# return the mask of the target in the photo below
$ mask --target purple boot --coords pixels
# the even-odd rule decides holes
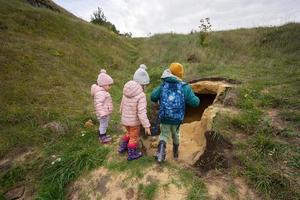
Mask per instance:
[[[103,134],[102,133],[99,137],[100,142],[102,142],[104,144],[110,143],[112,139],[109,135]]]
[[[143,153],[142,155],[142,152],[138,151],[137,148],[128,148],[128,156],[127,160],[129,161],[137,159],[141,157],[142,157]]]
[[[125,153],[127,151],[127,147],[128,141],[124,141],[124,140],[120,143],[118,151],[121,155],[121,153]]]

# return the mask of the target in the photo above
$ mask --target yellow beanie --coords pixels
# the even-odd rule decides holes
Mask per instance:
[[[179,63],[172,63],[169,68],[172,74],[176,76],[181,79],[182,79],[184,75],[184,71],[183,66]]]

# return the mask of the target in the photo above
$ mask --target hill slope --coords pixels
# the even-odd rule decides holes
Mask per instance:
[[[223,171],[233,176],[244,177],[262,198],[282,199],[287,198],[296,199],[299,192],[299,157],[300,101],[300,59],[299,24],[288,24],[280,27],[243,29],[210,33],[207,47],[200,46],[198,34],[187,35],[171,34],[156,35],[150,38],[130,39],[118,36],[104,28],[83,21],[64,11],[55,12],[62,9],[51,2],[54,10],[47,7],[35,7],[24,0],[14,0],[10,1],[0,0],[0,102],[0,133],[1,137],[0,146],[0,192],[4,193],[12,187],[26,182],[26,197],[31,198],[35,196],[41,199],[62,199],[68,193],[67,186],[83,173],[103,165],[120,173],[133,170],[137,177],[141,176],[143,167],[153,165],[152,159],[147,157],[129,165],[125,162],[116,162],[121,158],[112,156],[117,144],[105,147],[99,145],[96,140],[96,127],[87,130],[83,125],[88,118],[97,121],[93,113],[93,104],[89,93],[90,85],[94,83],[101,67],[106,69],[116,81],[111,92],[116,111],[120,101],[123,84],[131,78],[138,64],[147,63],[152,81],[148,91],[159,84],[162,71],[170,62],[177,61],[183,63],[186,68],[186,81],[206,77],[222,77],[235,79],[244,82],[236,92],[237,102],[234,106],[242,111],[238,117],[226,116],[218,116],[215,126],[215,131],[230,138],[235,141],[237,132],[243,134],[245,140],[234,143],[236,157],[241,161],[241,167]],[[203,180],[186,173],[184,169],[179,172],[185,179],[189,199],[207,196]],[[109,132],[118,138],[120,130],[118,113],[114,112]],[[63,135],[41,127],[52,122],[58,122],[63,128]],[[145,195],[153,195],[157,186],[151,185],[144,188]],[[274,119],[281,125],[281,129],[274,127]],[[59,158],[63,161],[51,165]],[[234,186],[231,192],[234,198]]]
[[[136,48],[129,42],[124,39],[120,39],[114,34],[101,27],[90,24],[76,18],[71,17],[43,8],[36,8],[22,1],[1,1],[1,31],[0,35],[1,39],[1,103],[1,124],[6,128],[5,132],[11,136],[16,132],[14,128],[23,124],[33,123],[37,125],[43,124],[55,119],[59,120],[82,116],[84,114],[91,113],[92,109],[90,105],[89,90],[90,85],[95,82],[97,75],[101,68],[107,68],[108,72],[115,76],[126,77],[126,75],[121,73],[117,70],[129,65],[135,60]],[[14,140],[2,140],[2,145],[15,145],[10,143]],[[123,82],[117,82],[117,87],[121,86]],[[28,136],[28,142],[32,142],[31,136]],[[18,131],[18,135],[23,134]],[[26,140],[26,135],[22,140]],[[0,155],[3,156],[2,150]]]

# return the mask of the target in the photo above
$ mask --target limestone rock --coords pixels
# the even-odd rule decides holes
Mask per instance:
[[[87,121],[86,121],[84,126],[87,128],[92,128],[93,126],[94,125],[92,120],[90,119]]]
[[[44,129],[49,129],[55,133],[60,134],[58,135],[62,135],[66,134],[66,131],[63,125],[59,122],[54,121],[49,123],[48,123],[43,126]]]
[[[11,160],[3,160],[5,161],[0,161],[0,172],[4,172],[11,168],[12,164]]]
[[[7,191],[4,195],[4,196],[6,200],[10,200],[21,199],[25,191],[25,188],[22,184],[21,186],[17,186]]]
[[[226,94],[225,99],[224,97],[223,104],[226,106],[235,106],[237,102],[238,96],[238,94],[232,90],[229,90]]]

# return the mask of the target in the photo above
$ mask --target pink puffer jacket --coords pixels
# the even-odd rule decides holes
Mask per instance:
[[[140,84],[134,81],[130,81],[125,84],[123,91],[123,95],[121,104],[120,109],[120,111],[122,115],[122,124],[126,126],[137,126],[141,124],[144,128],[150,127],[150,124],[147,115],[147,105],[146,96]]]
[[[91,87],[91,94],[94,98],[94,105],[96,113],[96,114],[98,118],[109,115],[111,114],[113,110],[113,106],[112,99],[110,95],[104,88],[99,86],[95,84],[94,83]]]

